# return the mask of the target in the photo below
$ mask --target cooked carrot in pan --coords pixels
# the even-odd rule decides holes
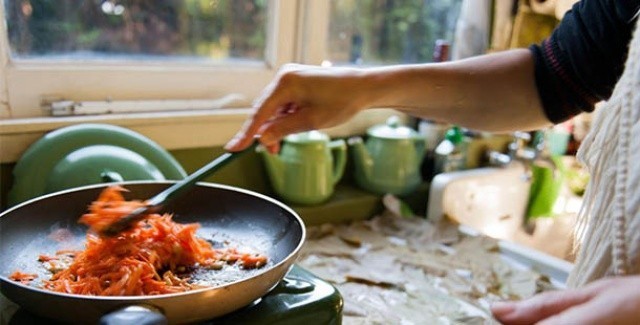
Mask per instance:
[[[234,264],[246,269],[258,268],[267,264],[267,257],[263,255],[242,253],[232,248],[213,248],[209,242],[195,235],[200,224],[178,224],[173,221],[171,215],[149,214],[131,229],[123,232],[115,237],[103,237],[98,235],[99,230],[131,212],[144,203],[137,201],[126,201],[122,194],[123,188],[114,186],[104,190],[96,201],[90,205],[89,212],[80,218],[80,222],[89,226],[91,230],[87,233],[85,250],[78,252],[63,251],[54,256],[40,255],[39,260],[55,266],[50,270],[54,273],[50,280],[44,280],[44,288],[59,292],[90,295],[119,296],[128,295],[152,295],[187,291],[199,287],[189,281],[186,271],[201,267],[209,269],[217,269],[226,264]],[[71,256],[70,266],[60,269],[55,265],[57,261]],[[25,283],[29,275],[16,272],[13,279]]]
[[[21,273],[23,272],[17,271],[13,273],[8,277],[12,280],[20,282],[24,284],[28,284],[30,282],[34,280],[38,277],[37,274]]]

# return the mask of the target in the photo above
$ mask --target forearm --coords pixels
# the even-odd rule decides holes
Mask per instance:
[[[438,120],[461,125],[472,129],[498,132],[507,131],[535,129],[551,125],[544,113],[535,84],[533,59],[529,50],[513,50],[505,52],[487,55],[446,63],[388,67],[371,69],[362,74],[365,84],[367,94],[376,94],[367,98],[366,107],[385,107],[394,108],[414,116]]]

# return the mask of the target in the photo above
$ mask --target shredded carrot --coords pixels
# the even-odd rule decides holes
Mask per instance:
[[[98,199],[89,206],[89,212],[80,218],[80,222],[89,226],[91,230],[87,233],[85,250],[78,252],[60,251],[57,256],[73,254],[73,261],[67,268],[56,271],[49,280],[44,281],[44,288],[53,291],[78,294],[112,296],[165,294],[186,291],[200,287],[188,282],[189,278],[178,275],[193,268],[219,265],[222,262],[229,264],[238,263],[242,268],[249,269],[264,266],[267,262],[267,256],[256,254],[240,253],[234,248],[213,248],[209,242],[195,235],[200,224],[179,224],[174,222],[171,215],[148,214],[131,229],[123,232],[115,237],[103,237],[98,235],[100,229],[109,225],[142,205],[141,201],[126,201],[122,195],[123,187],[107,187],[100,195]],[[41,255],[39,259],[43,262],[53,262],[57,257]],[[19,273],[15,280],[27,279]]]
[[[93,202],[89,207],[89,213],[84,214],[78,222],[88,225],[93,232],[100,233],[108,227],[125,216],[131,213],[136,209],[145,205],[142,201],[136,200],[126,201],[121,193],[127,190],[122,187],[118,186],[111,186],[103,190],[96,201]]]
[[[37,274],[23,273],[19,271],[16,271],[9,276],[9,279],[20,282],[24,284],[27,284],[32,281],[36,279],[38,276]]]

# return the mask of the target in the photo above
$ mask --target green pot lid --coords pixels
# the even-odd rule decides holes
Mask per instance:
[[[308,143],[324,143],[330,141],[330,137],[326,134],[322,132],[315,130],[310,131],[297,133],[289,135],[285,137],[284,141],[291,143],[303,144]]]
[[[50,172],[44,192],[49,193],[71,188],[94,184],[139,180],[166,180],[164,174],[152,163],[148,159],[137,153],[128,149],[110,145],[92,145],[73,151],[61,159]]]
[[[181,180],[187,175],[182,167],[167,151],[151,140],[140,134],[125,128],[106,124],[78,124],[53,131],[47,134],[30,146],[16,164],[13,170],[14,179],[12,187],[8,194],[9,206],[49,193],[74,187],[99,183],[135,180]]]
[[[418,137],[418,133],[414,129],[400,124],[400,120],[399,117],[394,115],[388,118],[385,124],[380,125],[376,125],[368,129],[367,132],[368,136],[372,137],[390,139],[412,139]]]

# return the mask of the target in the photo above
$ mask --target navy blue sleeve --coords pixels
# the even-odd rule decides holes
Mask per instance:
[[[628,46],[640,6],[640,0],[582,0],[574,5],[551,35],[539,45],[532,45],[530,49],[534,55],[536,84],[547,118],[554,123],[560,123],[582,112],[592,111],[596,103],[609,98],[617,81],[622,73],[628,50]]]

